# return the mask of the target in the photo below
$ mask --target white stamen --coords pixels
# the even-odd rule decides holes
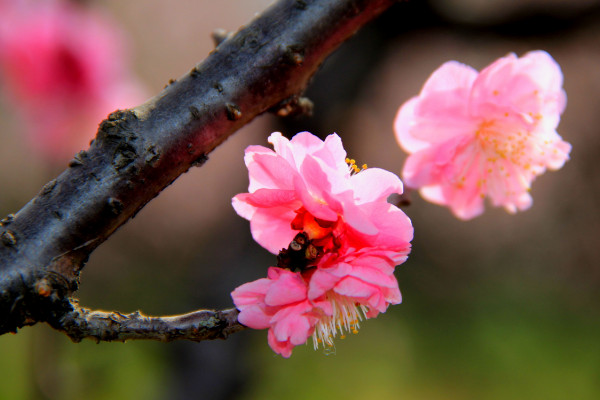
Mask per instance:
[[[338,334],[343,337],[346,332],[357,333],[360,326],[359,323],[365,316],[369,310],[367,306],[356,304],[355,301],[347,297],[335,294],[331,294],[327,296],[332,306],[332,316],[323,316],[316,326],[312,336],[314,347],[316,351],[321,343],[325,350],[331,350],[335,353],[334,339]]]

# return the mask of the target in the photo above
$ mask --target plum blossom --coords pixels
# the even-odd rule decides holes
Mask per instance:
[[[533,202],[529,192],[533,180],[548,168],[554,170],[561,168],[569,157],[571,145],[561,139],[556,129],[566,104],[566,95],[562,87],[563,76],[559,66],[549,54],[543,51],[532,51],[519,58],[513,53],[501,58],[479,72],[468,66],[455,61],[446,62],[433,73],[424,85],[419,95],[410,99],[400,107],[395,122],[396,137],[401,146],[409,155],[403,169],[403,180],[408,187],[419,188],[422,196],[429,201],[449,207],[458,218],[471,219],[484,211],[484,198],[488,197],[494,206],[502,206],[510,213],[529,208]]]
[[[55,0],[40,1],[28,0],[0,1],[0,78],[5,98],[20,114],[27,138],[33,147],[49,160],[63,159],[88,146],[96,131],[99,122],[115,109],[134,106],[143,100],[144,91],[131,75],[126,56],[126,37],[110,18],[97,10],[71,1]]]
[[[289,140],[276,131],[268,138],[275,150],[253,145],[246,149],[245,161],[249,172],[249,192],[236,195],[231,202],[237,213],[250,221],[252,235],[259,244],[278,256],[278,266],[269,268],[267,278],[244,284],[232,292],[233,300],[240,312],[239,321],[252,328],[269,329],[268,342],[273,350],[285,357],[289,357],[294,346],[305,343],[311,336],[315,347],[333,348],[333,338],[348,332],[357,332],[361,319],[375,317],[390,305],[401,303],[401,297],[397,281],[393,274],[396,265],[404,262],[408,256],[413,230],[410,220],[401,210],[386,201],[391,193],[402,193],[402,184],[399,178],[390,172],[375,168],[359,168],[353,160],[348,160],[339,135],[329,135],[324,141],[307,132],[301,132]]]

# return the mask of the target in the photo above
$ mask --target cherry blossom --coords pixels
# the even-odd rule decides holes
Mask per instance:
[[[333,347],[333,338],[348,332],[357,332],[361,319],[375,317],[390,305],[401,303],[401,297],[397,281],[393,274],[396,265],[404,262],[408,256],[413,230],[410,220],[401,210],[386,201],[391,193],[402,193],[402,183],[393,173],[375,168],[359,168],[354,161],[347,159],[339,136],[332,134],[323,141],[308,132],[299,133],[289,140],[276,131],[268,138],[274,149],[251,145],[246,151],[245,159],[250,179],[249,192],[234,196],[232,203],[238,214],[249,220],[253,236],[258,243],[278,256],[278,267],[270,267],[267,277],[238,287],[231,295],[240,312],[239,321],[252,328],[269,329],[268,340],[272,349],[286,357],[290,356],[293,347],[312,337],[315,348],[321,345],[329,349]]]
[[[134,106],[143,100],[143,90],[131,75],[126,56],[126,37],[110,19],[97,10],[67,1],[54,0],[48,1],[16,0],[0,3],[0,78],[3,88],[3,94],[21,115],[25,133],[33,147],[48,159],[63,159],[88,146],[96,131],[99,122],[115,109]]]
[[[403,179],[407,186],[420,189],[421,195],[429,201],[449,207],[458,218],[471,219],[484,211],[484,198],[488,197],[494,206],[502,206],[510,213],[529,208],[533,202],[529,190],[533,180],[548,168],[554,170],[561,168],[569,156],[571,146],[558,135],[556,129],[566,104],[566,95],[562,87],[563,77],[559,65],[545,51],[533,51],[520,58],[513,54],[501,58],[479,72],[468,66],[454,61],[447,62],[434,71],[423,87],[420,94],[404,103],[399,110],[395,122],[396,137],[401,146],[409,155],[403,169]]]

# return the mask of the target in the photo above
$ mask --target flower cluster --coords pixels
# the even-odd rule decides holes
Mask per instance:
[[[249,220],[253,237],[261,246],[278,255],[278,266],[269,268],[267,278],[244,284],[232,292],[234,303],[240,311],[239,322],[255,329],[269,329],[268,340],[272,350],[288,358],[294,346],[305,343],[311,335],[316,349],[321,344],[326,348],[333,346],[333,338],[346,332],[356,332],[362,319],[374,317],[387,309],[388,305],[401,303],[401,297],[397,281],[393,274],[395,266],[405,261],[410,250],[413,230],[410,220],[401,210],[386,201],[391,193],[402,193],[402,184],[398,177],[387,171],[375,168],[358,168],[353,160],[348,160],[340,138],[334,133],[323,141],[308,132],[298,133],[290,141],[277,132],[268,138],[275,151],[258,145],[246,149],[245,161],[249,171],[249,192],[233,197],[233,206],[239,215]]]
[[[520,58],[512,54],[497,60],[479,73],[472,68],[454,61],[446,62],[432,74],[423,87],[420,94],[406,102],[399,110],[395,123],[396,136],[401,146],[410,154],[403,169],[403,179],[407,186],[420,189],[421,195],[429,201],[449,207],[456,216],[462,219],[469,219],[483,213],[483,198],[488,197],[494,206],[502,206],[511,213],[531,207],[532,199],[529,192],[532,181],[547,169],[560,169],[568,158],[571,146],[557,134],[556,128],[566,104],[566,96],[562,86],[563,77],[560,68],[550,55],[543,51],[533,51]]]
[[[25,131],[33,147],[49,159],[63,159],[86,147],[96,131],[98,122],[115,109],[134,106],[143,99],[143,90],[130,74],[124,46],[127,38],[110,19],[96,10],[71,1],[57,0],[44,1],[26,0],[12,0],[5,2],[0,1],[0,78],[4,94],[22,115]]]

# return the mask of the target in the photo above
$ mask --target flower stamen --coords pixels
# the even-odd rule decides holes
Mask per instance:
[[[315,330],[312,336],[315,350],[322,344],[325,349],[334,346],[333,339],[339,334],[341,339],[345,338],[347,333],[357,334],[360,327],[360,322],[365,318],[369,308],[367,306],[356,304],[352,299],[333,293],[327,296],[332,306],[332,315],[324,315],[321,319],[315,326]]]
[[[346,164],[348,164],[350,170],[350,174],[353,175],[358,173],[368,168],[367,164],[364,164],[360,167],[357,165],[355,160],[354,159],[346,158],[345,160]]]

